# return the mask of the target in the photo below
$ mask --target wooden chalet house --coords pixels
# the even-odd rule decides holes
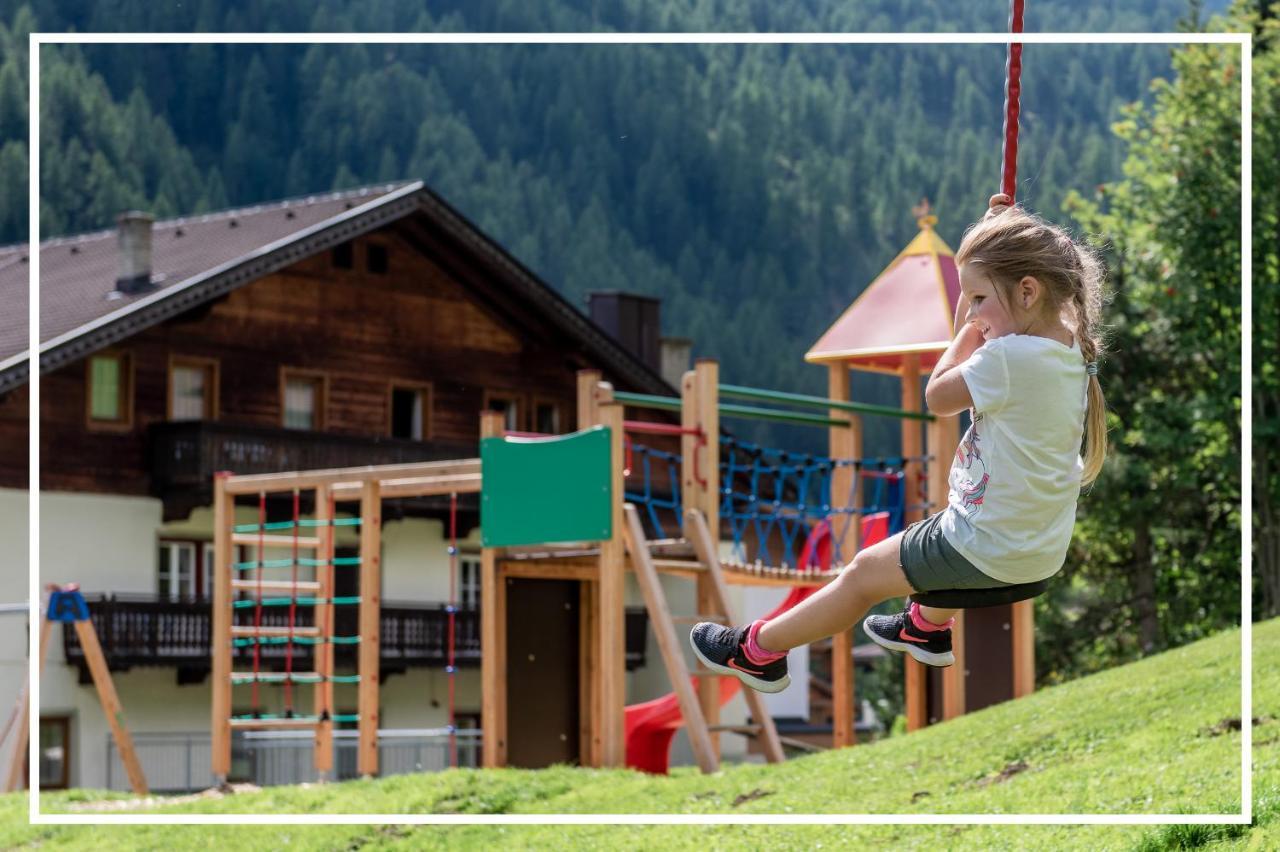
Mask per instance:
[[[211,486],[215,471],[254,473],[477,456],[481,410],[504,410],[511,430],[562,432],[574,429],[576,371],[596,368],[620,390],[676,396],[659,371],[656,326],[625,345],[565,300],[420,182],[373,187],[160,222],[126,213],[115,230],[51,240],[40,245],[41,581],[79,584],[86,594],[153,790],[197,788],[208,784]],[[422,732],[447,723],[445,608],[453,581],[458,601],[458,725],[479,725],[478,518],[475,496],[461,500],[459,572],[450,578],[446,498],[385,502],[381,655],[383,728]],[[4,602],[26,599],[28,356],[28,248],[0,248],[0,535],[19,546],[6,558]],[[121,787],[124,781],[73,632],[55,632],[41,689],[42,774],[48,786]],[[1,622],[0,699],[7,707],[20,684],[28,625],[13,617]],[[444,752],[419,737],[403,755],[384,743],[385,771],[439,765]],[[244,756],[240,775],[263,783],[291,779],[265,749]],[[660,665],[638,668],[627,690],[641,700],[669,690]],[[641,610],[628,631],[628,661],[643,662],[645,630]],[[624,331],[631,316],[626,299],[609,293],[608,311]],[[338,684],[334,698],[355,707],[355,688]],[[245,521],[257,522],[257,509],[244,505]],[[536,602],[521,620],[536,625]]]

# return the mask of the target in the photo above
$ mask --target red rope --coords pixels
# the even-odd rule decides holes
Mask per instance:
[[[255,605],[254,623],[255,629],[252,692],[252,705],[255,716],[259,711],[259,689],[258,676],[260,668],[260,660],[261,638],[258,634],[261,626],[262,600],[262,585],[264,569],[264,532],[266,511],[265,506],[265,492],[259,492],[259,538],[257,558],[257,599]]]
[[[672,424],[668,424],[645,421],[626,420],[623,424],[625,430],[631,432],[667,435],[701,435],[701,430],[696,427],[684,427]]]
[[[1006,90],[1001,191],[1012,201],[1015,197],[1016,183],[1016,170],[1022,43],[1010,41],[1008,48],[1006,71]],[[1010,33],[1019,34],[1023,32],[1023,0],[1011,0],[1010,19]]]
[[[449,604],[447,608],[447,621],[448,637],[447,641],[448,705],[448,727],[450,739],[450,767],[457,767],[457,741],[455,725],[455,624],[457,561],[457,495],[455,491],[451,494],[450,515],[450,545],[449,549],[450,565],[450,589]]]
[[[286,716],[292,716],[292,688],[293,636],[296,614],[298,571],[298,537],[300,513],[299,508],[299,490],[294,488],[293,502],[292,579],[293,588],[290,593],[289,618],[288,625],[288,641],[286,645],[285,712]]]

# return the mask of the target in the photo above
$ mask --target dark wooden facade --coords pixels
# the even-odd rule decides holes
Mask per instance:
[[[107,351],[127,354],[131,374],[132,416],[128,429],[104,429],[89,423],[86,412],[87,361],[81,360],[42,377],[41,485],[44,489],[172,497],[158,492],[155,425],[168,421],[170,366],[175,359],[201,359],[215,366],[217,431],[234,439],[240,426],[245,438],[269,447],[303,437],[283,427],[284,375],[290,369],[322,381],[323,423],[311,441],[332,435],[331,464],[339,466],[476,455],[479,413],[496,397],[520,401],[519,430],[533,430],[535,406],[554,407],[561,431],[573,430],[575,372],[592,365],[544,323],[504,301],[499,285],[417,217],[412,216],[350,241],[350,268],[342,268],[339,250],[316,254],[131,337]],[[6,487],[26,485],[25,388],[0,401],[0,474]],[[398,385],[426,389],[429,402],[421,441],[391,440],[391,387]],[[252,455],[236,472],[272,471],[270,450]],[[386,272],[369,270],[370,247],[386,253]]]

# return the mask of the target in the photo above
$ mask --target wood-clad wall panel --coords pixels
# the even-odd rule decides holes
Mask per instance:
[[[85,421],[85,363],[81,360],[42,378],[42,480],[44,488],[147,494],[146,426],[166,419],[168,366],[174,354],[216,359],[219,377],[219,419],[225,423],[272,427],[282,426],[281,368],[323,373],[326,381],[325,432],[385,437],[389,429],[389,387],[396,382],[432,386],[431,438],[445,443],[478,441],[478,416],[488,391],[518,393],[523,408],[520,428],[532,428],[533,398],[556,401],[562,408],[562,429],[571,428],[576,371],[584,365],[573,344],[513,326],[390,228],[356,240],[353,270],[336,269],[328,253],[308,258],[122,342],[115,349],[129,354],[134,367],[134,423],[123,433],[87,431]],[[26,474],[25,423],[0,413],[0,484],[23,488]],[[372,240],[389,248],[388,273],[376,275],[365,270],[366,244]],[[24,392],[0,403],[4,411],[26,406]]]

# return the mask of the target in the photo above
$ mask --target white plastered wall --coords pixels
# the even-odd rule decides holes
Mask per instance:
[[[5,542],[4,555],[0,559],[0,604],[19,604],[27,601],[29,570],[28,526],[28,491],[0,488],[0,542]],[[29,617],[21,613],[0,614],[0,730],[18,707],[18,699],[27,673]],[[16,737],[16,718],[8,735],[0,747],[0,785],[7,779]]]

